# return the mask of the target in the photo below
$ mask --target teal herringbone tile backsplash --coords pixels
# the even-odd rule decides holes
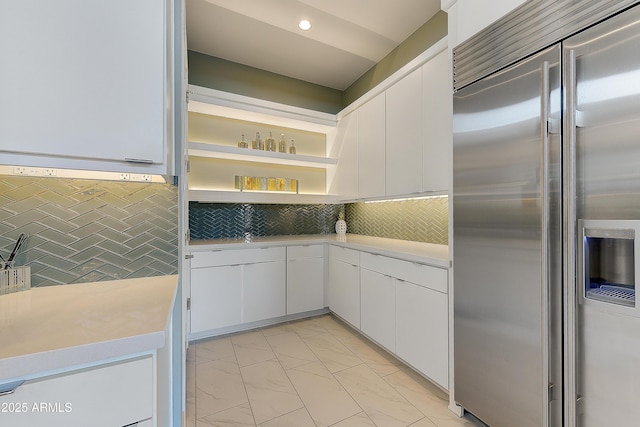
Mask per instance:
[[[403,201],[393,201],[373,203],[354,203],[345,205],[345,219],[347,223],[348,233],[413,241],[448,245],[448,197],[438,197],[436,198],[407,200]]]
[[[21,231],[30,235],[15,261],[17,265],[31,265],[32,286],[39,286],[175,274],[178,270],[178,200],[177,187],[169,184],[129,183],[87,180],[0,176],[0,251],[6,259]]]

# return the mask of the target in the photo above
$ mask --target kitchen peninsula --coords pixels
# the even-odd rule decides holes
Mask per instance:
[[[136,421],[145,426],[163,425],[161,421],[166,414],[161,413],[169,404],[171,385],[171,317],[176,297],[177,275],[173,275],[58,286],[40,287],[21,292],[0,296],[0,395],[0,425],[49,425],[60,423],[67,425],[126,425]]]

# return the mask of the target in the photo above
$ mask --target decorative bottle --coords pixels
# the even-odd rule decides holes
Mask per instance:
[[[347,225],[345,220],[344,219],[344,212],[341,211],[339,214],[339,218],[336,223],[335,228],[336,234],[341,235],[345,235],[347,230]]]
[[[292,138],[291,143],[291,144],[289,148],[289,153],[292,154],[296,154],[296,148],[294,144],[294,140]]]
[[[286,142],[284,138],[284,134],[281,134],[281,139],[279,142],[279,147],[278,151],[281,153],[286,153]]]
[[[244,134],[241,135],[241,139],[238,143],[238,147],[241,148],[248,148],[248,145],[246,141],[245,142],[245,138]]]
[[[271,131],[269,137],[270,138],[266,138],[265,145],[265,150],[275,152],[276,150],[276,144]]]

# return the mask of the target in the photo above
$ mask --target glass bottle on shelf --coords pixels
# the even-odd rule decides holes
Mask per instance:
[[[296,154],[296,148],[294,144],[295,144],[293,138],[291,141],[291,144],[289,148],[289,153],[292,154]]]
[[[241,148],[248,148],[248,145],[246,141],[245,142],[245,138],[244,134],[241,135],[241,139],[238,143],[238,147]]]
[[[286,153],[286,142],[284,138],[284,134],[281,134],[281,139],[279,142],[279,150],[277,150],[281,153]]]
[[[263,150],[265,149],[264,145],[264,141],[261,139],[260,134],[259,132],[256,132],[255,145],[254,149],[255,148],[259,150]]]
[[[276,152],[276,144],[271,131],[269,137],[269,138],[266,139],[265,149],[268,151]]]

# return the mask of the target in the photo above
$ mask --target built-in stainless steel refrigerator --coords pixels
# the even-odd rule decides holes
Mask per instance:
[[[593,427],[638,425],[640,418],[640,309],[635,302],[635,286],[640,283],[640,9],[636,1],[540,1],[528,2],[485,31],[454,49],[453,243],[454,351],[454,381],[452,392],[457,403],[492,427]]]

